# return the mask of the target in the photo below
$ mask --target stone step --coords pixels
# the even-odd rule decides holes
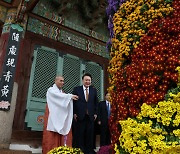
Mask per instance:
[[[0,154],[32,154],[32,152],[31,151],[21,150],[16,150],[4,149],[0,149]]]
[[[25,144],[11,143],[9,147],[9,149],[14,150],[15,150],[30,151],[31,153],[36,154],[41,154],[42,153],[42,149],[41,146],[35,147],[31,145],[33,144],[29,145],[31,144]]]

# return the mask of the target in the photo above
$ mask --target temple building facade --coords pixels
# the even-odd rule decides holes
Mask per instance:
[[[108,40],[108,32],[105,12],[106,4],[105,0],[91,0],[87,1],[77,0],[1,0],[0,3],[0,84],[1,91],[0,110],[0,149],[9,148],[11,144],[15,143],[30,144],[37,148],[41,145],[43,125],[43,118],[46,102],[46,91],[53,83],[56,75],[62,75],[65,79],[64,91],[68,94],[72,92],[73,87],[81,85],[81,78],[83,74],[87,72],[92,74],[93,80],[92,84],[97,88],[99,100],[103,100],[104,94],[108,85],[108,75],[107,71],[109,55],[106,48],[106,43]]]

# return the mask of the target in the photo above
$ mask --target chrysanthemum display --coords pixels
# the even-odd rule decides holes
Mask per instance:
[[[55,148],[48,152],[48,154],[83,154],[83,152],[78,148],[73,148],[65,146],[61,146],[56,148]]]
[[[121,128],[122,126],[122,131],[119,139],[120,143],[120,145],[116,145],[116,149],[115,150],[120,152],[137,153],[149,153],[153,154],[158,153],[162,153],[162,154],[167,152],[173,150],[174,153],[179,153],[180,151],[180,87],[178,87],[178,89],[177,94],[172,92],[168,93],[169,97],[167,101],[161,101],[154,107],[151,106],[144,103],[141,107],[141,111],[135,119],[130,118],[126,119],[128,120],[120,121]]]
[[[111,57],[108,70],[110,75],[110,86],[108,90],[111,94],[112,111],[110,122],[113,144],[119,145],[119,137],[121,132],[119,122],[119,120],[123,120],[128,118],[137,116],[140,111],[142,104],[145,103],[148,105],[154,106],[159,102],[163,102],[165,95],[169,89],[176,87],[178,82],[178,74],[176,69],[180,64],[180,13],[180,0],[126,0],[120,7],[113,17],[113,31],[112,44],[110,53]],[[165,117],[163,124],[168,124],[169,117]],[[128,146],[133,146],[133,142],[129,141]],[[147,144],[145,141],[143,145]],[[153,115],[153,110],[151,114]]]

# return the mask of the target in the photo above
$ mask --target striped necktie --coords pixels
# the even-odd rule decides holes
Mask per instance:
[[[86,90],[86,101],[88,102],[89,93],[88,92],[88,88],[84,89]]]

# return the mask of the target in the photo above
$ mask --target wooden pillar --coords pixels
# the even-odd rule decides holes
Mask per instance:
[[[17,67],[18,63],[17,62],[11,65],[16,67],[14,73],[12,73],[13,79],[11,82],[12,82],[12,88],[8,91],[12,90],[10,102],[10,109],[8,110],[3,110],[2,105],[5,97],[1,88],[0,91],[0,138],[0,149],[8,149],[11,141],[12,128],[15,110],[17,97],[18,87],[18,85],[15,81],[14,83],[15,75],[17,76]],[[10,67],[7,62],[7,55],[9,55],[11,50],[10,47],[10,40],[17,41],[18,39],[17,35],[16,37],[17,38],[12,38],[13,35],[12,34],[17,34],[15,32],[11,34],[10,32],[10,29],[16,29],[17,31],[21,31],[22,34],[23,30],[22,25],[20,26],[19,24],[21,23],[16,23],[17,11],[18,10],[14,8],[8,10],[6,15],[6,19],[4,23],[2,33],[0,39],[0,84],[1,82],[0,87],[2,88],[3,82],[6,84],[4,85],[8,84],[9,80],[11,80],[12,79],[6,80],[8,79],[4,80],[5,77],[4,76],[5,68],[4,66]],[[18,53],[20,49],[17,46],[17,51],[13,51],[12,56],[12,60],[13,59],[17,52],[16,62],[18,58]],[[21,39],[18,43],[19,45],[22,44],[22,40],[24,39]],[[13,47],[13,42],[12,45]]]
[[[6,49],[7,44],[8,40],[9,33],[3,33],[5,34],[1,34],[0,41],[0,77],[2,73],[2,68],[5,57]]]

